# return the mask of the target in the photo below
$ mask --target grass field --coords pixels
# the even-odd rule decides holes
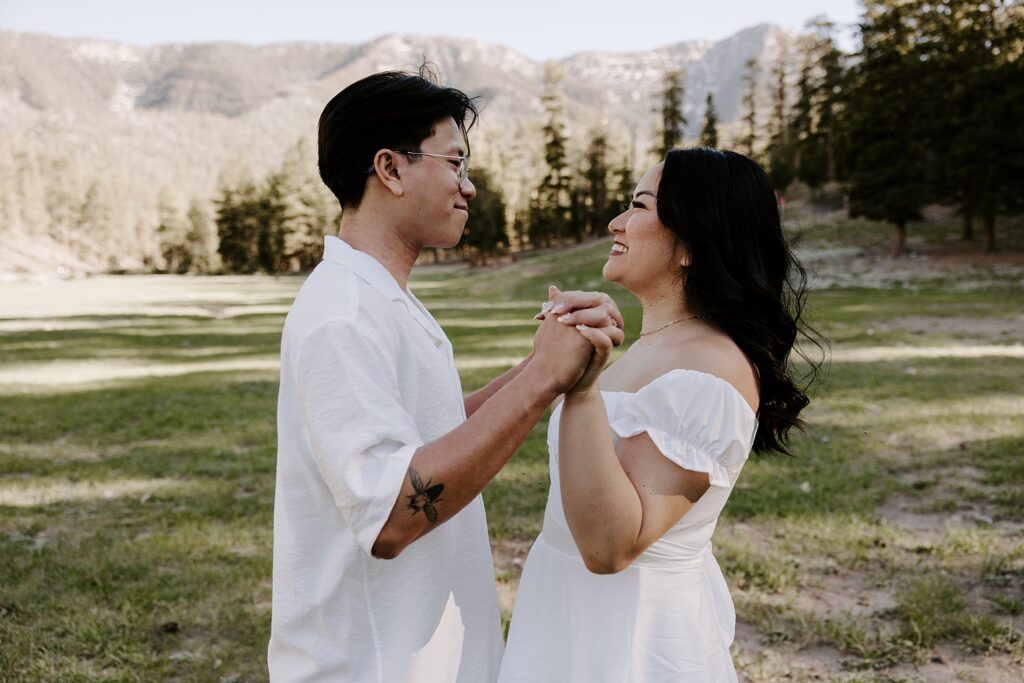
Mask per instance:
[[[885,226],[793,216],[790,224],[818,287],[811,298],[812,321],[832,342],[830,372],[813,389],[809,431],[796,439],[796,457],[750,461],[714,538],[740,616],[734,656],[749,681],[1020,681],[1024,675],[1024,237],[1019,223],[1002,235],[1003,255],[978,257],[947,239],[948,225],[911,226],[918,257],[894,261],[883,256],[889,240]],[[282,319],[301,281],[297,278],[149,276],[0,284],[0,681],[264,681],[269,618],[278,344]],[[529,351],[536,309],[550,281],[567,288],[606,288],[620,301],[627,319],[627,339],[635,339],[640,322],[636,301],[599,280],[607,242],[529,256],[501,267],[424,266],[414,274],[413,288],[445,327],[454,344],[466,392],[476,388]],[[503,606],[510,608],[523,558],[539,528],[548,483],[543,423],[485,494]]]

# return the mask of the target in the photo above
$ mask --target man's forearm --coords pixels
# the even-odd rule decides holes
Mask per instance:
[[[527,357],[516,366],[505,372],[493,379],[486,385],[480,389],[464,397],[465,409],[467,417],[472,416],[485,402],[513,379],[522,371],[533,356],[532,351]]]
[[[419,448],[413,456],[405,482],[394,507],[372,549],[374,557],[395,558],[407,545],[453,516],[475,498],[497,474],[525,439],[557,394],[550,377],[543,376],[524,362],[495,381],[504,380],[464,423],[447,434]]]

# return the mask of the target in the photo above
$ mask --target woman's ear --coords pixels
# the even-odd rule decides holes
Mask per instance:
[[[691,264],[691,257],[689,249],[681,241],[677,245],[677,252],[680,266],[687,269]]]
[[[404,186],[400,174],[397,162],[398,155],[387,149],[380,149],[374,157],[373,166],[373,172],[384,186],[395,196],[402,196],[404,193]]]

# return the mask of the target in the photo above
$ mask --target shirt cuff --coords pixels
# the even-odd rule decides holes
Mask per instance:
[[[356,534],[357,541],[367,554],[372,554],[372,548],[396,504],[406,477],[411,460],[420,444],[403,446],[386,459],[385,471],[380,476],[378,489],[372,497],[372,503],[368,504],[363,519],[362,528]]]

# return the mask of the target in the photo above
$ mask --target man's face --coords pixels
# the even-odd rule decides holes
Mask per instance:
[[[471,180],[459,181],[459,160],[428,156],[402,156],[403,184],[407,189],[404,200],[409,231],[408,236],[422,247],[452,248],[459,242],[469,215],[468,209],[469,201],[477,194]],[[457,157],[466,154],[464,136],[452,117],[448,117],[435,124],[434,133],[422,142],[419,150],[424,153],[446,155]]]

